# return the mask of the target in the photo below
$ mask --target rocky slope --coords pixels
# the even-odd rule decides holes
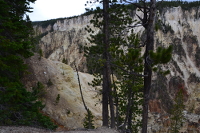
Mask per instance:
[[[45,104],[45,108],[42,110],[45,114],[49,116],[59,124],[64,126],[69,129],[82,128],[86,112],[82,102],[81,97],[79,86],[77,78],[77,73],[69,66],[63,63],[56,61],[52,61],[48,59],[44,58],[39,59],[39,57],[37,54],[29,59],[27,59],[25,63],[29,65],[29,69],[28,70],[30,73],[26,75],[23,81],[28,89],[32,90],[35,86],[37,90],[39,88],[41,93],[39,93],[40,99]],[[80,81],[83,93],[84,99],[88,108],[92,111],[93,115],[95,115],[95,126],[100,128],[101,124],[101,107],[99,103],[99,98],[98,91],[88,85],[88,82],[92,82],[93,76],[86,73],[79,72]],[[38,81],[45,87],[37,88]]]
[[[170,124],[169,116],[170,110],[173,105],[173,100],[178,89],[182,88],[184,91],[184,103],[186,107],[184,112],[187,119],[182,130],[182,131],[193,132],[199,132],[200,116],[200,36],[200,8],[192,8],[188,10],[184,10],[180,7],[174,7],[172,8],[166,8],[158,12],[157,18],[158,22],[157,25],[157,31],[155,37],[155,47],[162,46],[166,47],[173,44],[173,58],[166,66],[158,66],[164,70],[170,70],[170,75],[165,76],[154,74],[154,83],[153,81],[149,105],[150,110],[149,125],[149,132],[168,132]],[[49,78],[54,82],[54,88],[47,88],[48,92],[48,96],[44,100],[47,105],[43,111],[62,124],[72,128],[79,127],[83,118],[84,109],[81,101],[76,78],[73,72],[74,62],[78,65],[78,69],[83,72],[87,72],[86,60],[82,49],[86,44],[90,46],[86,38],[90,35],[85,30],[85,28],[89,23],[93,16],[89,15],[90,16],[82,16],[74,18],[54,21],[56,22],[44,25],[42,22],[34,26],[37,35],[40,35],[41,39],[38,45],[42,50],[44,54],[44,58],[36,63],[29,60],[30,66],[35,67],[33,71],[36,75],[34,81],[26,85],[33,86],[38,81],[46,83]],[[100,107],[92,107],[95,103],[92,97],[96,92],[91,92],[86,98],[88,99],[87,103],[93,110],[99,121],[97,125],[100,125]],[[84,91],[91,91],[86,83],[92,80],[92,76],[85,73],[79,73],[86,87]],[[57,94],[61,94],[61,97],[59,105],[54,105]],[[136,33],[143,34],[143,27],[138,27],[134,29]],[[69,66],[59,63],[64,60]],[[136,19],[135,13],[133,13],[133,18]],[[79,120],[75,124],[73,120]],[[141,15],[141,13],[137,11],[136,13]],[[42,61],[47,62],[42,65]],[[39,68],[41,71],[37,72]]]

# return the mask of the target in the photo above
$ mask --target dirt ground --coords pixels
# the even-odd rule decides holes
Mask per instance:
[[[99,129],[89,130],[84,129],[80,130],[66,131],[51,131],[43,129],[42,129],[31,127],[19,126],[21,127],[7,126],[0,126],[0,133],[119,133],[118,131],[104,127],[98,128]]]

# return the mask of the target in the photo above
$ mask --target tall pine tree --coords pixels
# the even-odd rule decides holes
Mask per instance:
[[[102,83],[102,108],[103,126],[111,126],[113,129],[116,125],[124,131],[127,130],[135,131],[139,129],[140,123],[136,117],[141,114],[141,110],[139,108],[141,105],[142,96],[141,89],[142,91],[142,73],[143,67],[142,63],[141,48],[137,46],[139,46],[139,40],[137,36],[126,26],[133,23],[133,21],[130,17],[129,12],[126,5],[118,4],[117,0],[113,0],[108,3],[103,2],[104,6],[102,11],[99,7],[94,12],[94,17],[91,21],[94,27],[101,29],[98,34],[94,35],[95,32],[89,27],[86,29],[91,33],[91,37],[87,40],[96,45],[89,47],[86,51],[88,60],[88,64],[89,70],[98,67],[94,72],[100,80],[96,80],[92,83]],[[115,74],[119,80],[119,82],[114,80],[110,77],[115,77]],[[110,116],[108,113],[108,105],[110,108]],[[137,77],[139,74],[141,76]]]
[[[99,73],[103,75],[103,80],[105,79],[104,76],[107,74],[116,73],[118,69],[124,72],[124,73],[118,71],[118,77],[121,77],[121,79],[127,79],[125,80],[121,80],[122,86],[124,81],[127,85],[125,90],[129,90],[123,95],[128,97],[127,108],[130,111],[127,111],[126,115],[131,114],[131,106],[133,106],[133,103],[130,104],[131,99],[132,95],[126,95],[133,93],[135,96],[135,92],[140,95],[142,90],[143,99],[142,120],[142,132],[145,133],[147,132],[148,115],[148,110],[149,94],[151,87],[152,74],[153,70],[157,71],[156,70],[158,64],[164,64],[168,62],[171,58],[172,47],[166,48],[158,48],[155,52],[154,43],[154,30],[156,10],[156,0],[152,0],[148,2],[146,0],[142,0],[138,2],[134,2],[127,0],[122,0],[119,2],[125,2],[118,5],[119,1],[114,0],[109,3],[103,0],[103,4],[107,4],[108,11],[106,15],[108,18],[102,16],[101,12],[96,12],[97,11],[101,11],[99,7],[95,12],[94,19],[90,22],[92,22],[94,26],[101,29],[102,27],[105,29],[107,23],[108,31],[102,30],[97,36],[91,35],[92,39],[88,39],[93,43],[99,44],[99,47],[94,46],[89,50],[91,55],[96,58],[96,66],[103,66],[101,70],[107,66],[108,64],[109,72]],[[139,24],[144,27],[145,31],[145,40],[141,43],[135,42],[134,38],[127,43],[129,32],[134,33],[132,29],[139,25],[132,25],[133,21],[125,16],[130,16],[123,12],[127,9],[122,7],[126,7],[127,3],[132,5],[144,14],[140,15],[136,14],[140,21]],[[103,86],[103,99],[108,97],[112,99],[113,92],[117,95],[117,91],[112,90],[109,79],[104,82],[109,81],[108,88],[105,94],[104,85]],[[131,85],[125,82],[126,80],[130,80],[130,78],[133,85],[137,81],[140,87],[136,87],[134,91],[131,91]],[[103,111],[108,110],[107,105],[112,103],[108,102],[108,98],[106,103],[103,102]],[[137,56],[137,60],[131,59],[126,59],[129,54],[134,57],[134,52]],[[138,50],[143,47],[145,48],[144,54],[142,60],[140,57],[142,51],[138,52]],[[118,109],[119,98],[116,98],[114,102],[117,106],[115,107]],[[107,118],[103,113],[103,121],[107,122],[105,125],[109,122]],[[125,121],[122,128],[127,127],[126,124],[128,117],[125,117]],[[105,56],[101,53],[107,53],[108,58],[100,58]],[[108,45],[105,45],[104,39],[108,39]],[[118,118],[120,114],[116,110],[116,115]],[[143,80],[144,87],[142,87],[141,80]],[[93,33],[94,33],[91,28],[87,29]],[[112,108],[111,111],[111,124],[112,122]],[[103,6],[103,14],[105,11],[105,6]],[[139,103],[141,103],[141,99],[140,101],[135,100]],[[95,51],[99,54],[95,55]],[[101,16],[103,20],[99,21],[100,20]],[[128,62],[123,62],[124,59]],[[118,10],[112,10],[116,8]],[[129,64],[130,61],[132,64]],[[133,46],[132,48],[129,46]]]
[[[141,0],[137,2],[133,2],[130,0],[121,0],[123,1],[136,7],[137,7],[138,10],[142,12],[142,15],[140,16],[137,14],[136,14],[140,21],[141,26],[143,26],[145,30],[145,40],[143,45],[141,46],[145,47],[144,58],[143,57],[144,63],[144,68],[143,72],[144,78],[143,84],[144,82],[143,95],[143,100],[144,98],[143,104],[142,123],[142,133],[147,133],[148,115],[148,110],[149,96],[151,88],[152,74],[153,70],[157,71],[156,70],[158,64],[165,64],[170,61],[171,57],[172,50],[172,46],[170,46],[167,48],[163,48],[159,47],[155,53],[154,42],[155,25],[156,7],[156,0],[151,0],[149,1],[145,0]]]
[[[28,58],[34,54],[30,51],[33,47],[33,40],[34,40],[31,36],[33,32],[32,26],[28,16],[24,19],[26,12],[30,12],[29,3],[36,0],[22,0],[18,1],[8,0],[0,0],[0,61],[0,125],[23,125],[36,126],[40,126],[52,129],[56,127],[50,120],[48,117],[42,115],[39,111],[44,107],[41,102],[37,101],[37,97],[32,93],[27,91],[24,87],[20,80],[26,70],[26,66],[23,61],[24,58]]]

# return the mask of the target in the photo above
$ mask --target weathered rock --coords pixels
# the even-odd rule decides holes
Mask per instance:
[[[161,109],[160,102],[157,100],[150,100],[149,103],[149,109],[151,113],[161,113]]]
[[[53,24],[49,24],[46,28],[41,26],[34,26],[35,32],[40,35],[42,35],[40,41],[38,45],[42,50],[45,58],[47,58],[51,60],[58,61],[62,62],[64,59],[66,63],[72,67],[74,67],[74,63],[75,61],[80,71],[85,72],[87,71],[86,63],[86,59],[84,56],[84,52],[83,47],[86,46],[91,46],[91,44],[87,41],[87,37],[89,37],[89,35],[85,29],[87,25],[89,25],[90,21],[93,17],[93,15],[88,15],[90,16],[82,16],[74,18],[62,20],[58,20],[57,22]],[[96,30],[95,34],[99,30]]]
[[[83,128],[83,121],[85,117],[86,111],[83,105],[82,101],[76,73],[71,67],[63,63],[56,61],[52,61],[44,58],[38,59],[39,56],[36,55],[25,61],[29,66],[28,70],[31,74],[26,75],[23,81],[26,85],[26,86],[30,91],[35,85],[36,87],[37,82],[41,82],[45,86],[44,91],[45,92],[42,97],[42,101],[46,106],[42,111],[53,119],[58,123],[70,129],[77,128]],[[93,76],[86,73],[79,73],[84,99],[88,107],[92,112],[95,117],[95,126],[100,128],[101,124],[101,108],[100,104],[95,105],[99,102],[98,91],[92,87],[87,84],[93,79]],[[49,79],[52,83],[52,85],[48,86]],[[60,98],[56,100],[59,94]]]

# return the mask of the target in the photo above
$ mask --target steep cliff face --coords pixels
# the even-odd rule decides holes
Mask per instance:
[[[199,61],[199,57],[200,27],[199,25],[200,21],[199,17],[200,11],[197,7],[189,10],[183,10],[179,7],[175,7],[173,8],[167,8],[162,11],[157,19],[160,19],[159,23],[161,26],[157,32],[155,37],[156,41],[156,47],[161,46],[166,46],[173,45],[173,53],[172,60],[166,65],[159,67],[165,70],[170,70],[170,74],[166,76],[156,75],[152,86],[150,107],[150,111],[152,114],[159,113],[160,116],[155,119],[159,119],[162,124],[160,131],[164,132],[168,132],[168,127],[170,123],[169,120],[169,116],[170,110],[173,106],[173,100],[178,90],[179,89],[183,89],[183,95],[184,93],[183,99],[186,106],[185,111],[189,118],[193,113],[198,114],[199,110],[199,106],[200,86],[199,80],[200,76]],[[198,125],[199,119],[200,117],[196,115],[196,120],[192,121]],[[184,126],[189,128],[187,129],[184,130],[191,130],[188,125],[192,120],[187,120],[190,122]],[[156,127],[156,124],[150,124],[152,128]],[[153,115],[152,118],[154,117],[158,115]],[[166,117],[164,121],[163,117]]]
[[[89,37],[89,35],[85,29],[86,27],[90,22],[90,21],[93,17],[93,15],[88,15],[90,16],[82,16],[74,18],[62,20],[59,20],[55,23],[43,26],[41,26],[35,25],[34,28],[36,32],[37,35],[41,35],[41,39],[39,43],[39,46],[42,50],[45,58],[56,61],[61,61],[62,63],[63,59],[68,65],[74,67],[74,61],[77,65],[79,70],[83,72],[87,72],[86,62],[83,51],[83,46],[87,45],[90,46],[91,44],[87,41],[87,37]],[[98,30],[95,31],[98,32]]]
[[[168,132],[170,124],[169,115],[171,109],[174,103],[173,100],[174,99],[178,89],[183,89],[184,94],[185,114],[187,121],[182,131],[196,131],[199,125],[200,117],[200,24],[200,8],[193,8],[189,10],[184,10],[179,7],[175,7],[173,8],[166,8],[158,12],[157,17],[155,40],[155,47],[161,46],[166,47],[173,44],[173,53],[172,60],[166,65],[160,65],[159,68],[165,70],[170,70],[170,74],[166,76],[160,75],[155,73],[151,92],[149,105],[150,109],[149,128],[149,132]],[[86,61],[82,47],[87,43],[89,47],[90,45],[87,40],[88,34],[85,29],[86,25],[90,25],[89,21],[92,19],[93,15],[81,16],[80,17],[56,21],[55,23],[44,26],[38,25],[34,26],[36,33],[42,35],[39,45],[44,54],[44,57],[51,61],[64,61],[73,68],[73,61],[77,64],[80,71],[87,72]],[[135,32],[142,35],[144,30],[141,26],[135,29]],[[137,16],[133,15],[133,19],[137,19]],[[191,123],[196,124],[196,126],[191,126]],[[141,14],[140,12],[136,12],[137,14]]]

